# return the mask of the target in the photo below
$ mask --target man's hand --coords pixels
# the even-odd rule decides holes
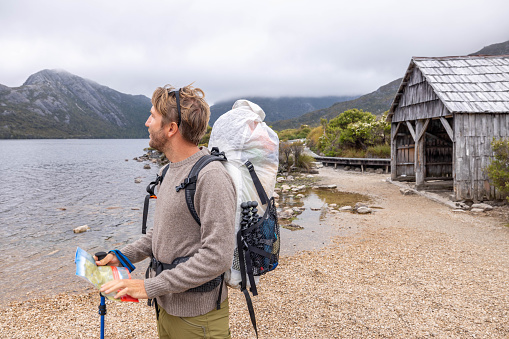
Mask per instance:
[[[125,295],[128,295],[134,298],[141,299],[148,299],[148,297],[144,285],[144,280],[136,279],[122,279],[120,280],[113,280],[104,284],[101,288],[100,291],[108,294],[117,291],[119,292],[115,296],[116,300],[117,299]]]
[[[112,253],[109,253],[106,257],[99,261],[96,255],[93,256],[94,260],[96,260],[96,265],[98,266],[102,266],[106,265],[111,266],[120,266],[120,263],[116,256]]]

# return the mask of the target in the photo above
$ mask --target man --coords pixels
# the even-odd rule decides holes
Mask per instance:
[[[213,161],[200,171],[197,181],[194,203],[201,222],[201,227],[193,218],[187,207],[184,190],[177,191],[176,187],[182,183],[197,160],[210,152],[197,146],[206,131],[210,115],[210,108],[204,100],[203,91],[190,85],[175,91],[172,86],[159,87],[153,92],[151,114],[145,124],[150,134],[150,146],[163,152],[170,162],[169,169],[158,188],[153,228],[137,241],[124,247],[121,251],[131,262],[137,262],[151,256],[162,263],[173,263],[176,258],[189,257],[187,261],[180,263],[174,268],[164,270],[157,275],[152,271],[150,278],[143,280],[115,280],[102,285],[101,292],[109,293],[118,291],[116,298],[125,295],[141,299],[156,299],[157,324],[160,338],[230,338],[227,289],[223,279],[212,291],[206,292],[187,291],[217,278],[231,267],[234,249],[234,227],[236,196],[233,182],[220,161]],[[113,252],[100,261],[96,261],[98,265],[120,265]]]

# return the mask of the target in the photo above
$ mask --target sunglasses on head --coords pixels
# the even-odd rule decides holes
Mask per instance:
[[[180,88],[179,90],[169,91],[168,90],[168,94],[171,95],[171,93],[173,93],[175,94],[177,109],[178,115],[178,119],[177,126],[180,127],[181,121],[181,115],[180,100],[179,96]]]

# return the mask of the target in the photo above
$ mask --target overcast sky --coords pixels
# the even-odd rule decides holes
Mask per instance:
[[[76,1],[72,0],[0,0],[0,84],[15,87],[22,85],[28,76],[43,69],[62,69],[128,94],[143,94],[150,97],[155,87],[169,83],[179,87],[194,82],[206,92],[209,103],[246,96],[313,96],[366,94],[403,75],[412,56],[435,56],[466,55],[491,44],[509,40],[509,0],[438,0],[414,1],[410,0],[304,1],[297,0],[243,1],[99,0]]]

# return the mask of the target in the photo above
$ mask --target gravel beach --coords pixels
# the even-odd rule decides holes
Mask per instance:
[[[353,235],[337,237],[324,248],[282,257],[277,271],[262,278],[258,296],[253,298],[260,338],[509,338],[509,231],[506,207],[499,207],[487,213],[455,212],[447,206],[418,195],[401,195],[399,187],[386,181],[389,175],[347,172],[326,167],[319,170],[322,184],[336,184],[339,190],[370,195],[374,213],[362,215],[346,212],[331,214],[323,221],[339,228],[355,228]],[[98,292],[90,290],[76,294],[69,293],[0,305],[0,338],[99,338]],[[144,303],[108,303],[108,313],[106,317],[106,338],[157,338],[154,311]],[[230,325],[233,338],[255,338],[243,295],[238,291],[230,289]]]

